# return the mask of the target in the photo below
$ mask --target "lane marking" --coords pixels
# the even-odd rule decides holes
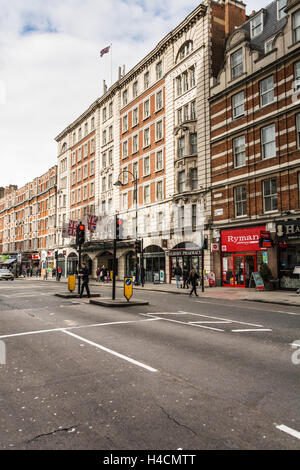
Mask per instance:
[[[300,432],[297,431],[284,425],[277,425],[276,428],[298,439],[300,439]]]
[[[78,339],[85,342],[90,345],[102,350],[122,359],[126,360],[126,361],[143,368],[151,372],[158,372],[158,370],[151,367],[145,364],[135,360],[129,357],[112,350],[105,347],[75,334],[70,332],[63,329],[62,332]]]
[[[164,321],[177,323],[188,326],[196,327],[213,330],[216,331],[224,332],[226,330],[221,329],[204,326],[199,325],[192,323],[184,322],[177,320],[162,318],[161,318],[157,316],[154,316],[158,314],[142,314],[140,315],[147,316],[151,316],[155,319]]]
[[[79,329],[95,327],[104,326],[108,326],[122,324],[136,323],[154,321],[157,319],[150,318],[152,319],[143,320],[129,321],[111,322],[94,324],[77,326],[71,327],[64,327],[52,329],[34,331],[19,333],[7,335],[0,336],[0,339],[8,338],[13,337],[23,336],[35,334],[40,334],[44,333],[62,331],[64,330]]]
[[[242,324],[250,326],[261,327],[263,327],[263,325],[254,324],[250,323],[243,322],[241,321],[224,318],[220,317],[216,317],[208,315],[202,314],[190,313],[190,315],[200,316],[201,317],[210,318],[214,319],[221,320],[229,321],[235,323]]]
[[[250,332],[261,331],[263,332],[268,331],[272,331],[272,329],[265,329],[261,328],[259,329],[244,329],[230,330],[233,332]]]
[[[191,322],[187,322],[190,324],[200,324],[198,323],[203,324],[229,324],[233,322],[229,321],[193,321]]]

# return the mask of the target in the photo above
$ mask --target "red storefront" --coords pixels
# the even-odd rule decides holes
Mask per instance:
[[[265,230],[265,226],[258,226],[229,230],[225,230],[221,232],[222,281],[222,286],[241,287],[249,287],[252,272],[257,272],[260,264],[264,261],[264,256],[267,256],[265,252],[266,250],[259,247],[260,232]]]

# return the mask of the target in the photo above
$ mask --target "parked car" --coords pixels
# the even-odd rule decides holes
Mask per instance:
[[[14,280],[14,276],[12,272],[11,272],[7,269],[0,269],[0,280],[12,280],[12,281]]]

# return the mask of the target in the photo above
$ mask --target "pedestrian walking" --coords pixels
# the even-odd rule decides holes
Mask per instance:
[[[195,269],[192,269],[190,273],[189,280],[192,286],[191,292],[190,292],[189,296],[191,296],[193,292],[194,292],[196,296],[198,296],[196,287],[198,286],[198,282],[199,276]]]
[[[100,277],[101,271],[99,267],[98,267],[96,271],[97,281],[98,282],[100,282]]]
[[[62,268],[60,267],[57,268],[58,281],[62,280],[61,279],[62,273]]]
[[[184,290],[186,287],[188,290],[189,284],[189,271],[187,267],[185,266],[183,270],[183,286]]]
[[[182,271],[178,263],[177,263],[175,268],[174,271],[175,278],[176,282],[176,288],[179,288],[180,287],[179,283],[180,285],[180,279],[182,275]]]
[[[89,271],[85,263],[82,263],[82,266],[80,270],[79,271],[79,276],[81,277],[82,281],[81,291],[80,294],[80,298],[82,298],[84,289],[85,287],[87,294],[88,298],[90,298],[90,292],[88,282],[89,284]]]

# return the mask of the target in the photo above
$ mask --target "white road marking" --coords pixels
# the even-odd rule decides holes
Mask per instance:
[[[177,320],[169,319],[165,318],[161,318],[155,315],[160,315],[158,314],[142,314],[140,315],[146,316],[150,316],[155,319],[164,321],[177,323],[182,324],[187,326],[198,327],[202,328],[207,329],[224,332],[225,331],[221,329],[204,326],[194,324],[194,322],[190,323]]]
[[[193,315],[208,318],[220,320],[230,321],[230,322],[247,325],[249,326],[262,327],[264,326],[256,324],[248,323],[244,322],[230,319],[220,317],[216,317],[208,315],[202,314],[190,313],[190,315]]]
[[[244,329],[230,330],[233,332],[248,332],[263,331],[261,332],[266,331],[272,331],[272,329],[266,329],[260,328],[258,329]]]
[[[229,321],[193,321],[191,322],[187,322],[190,324],[200,324],[198,323],[203,324],[229,324],[233,322]]]
[[[133,359],[129,357],[107,348],[103,346],[93,342],[75,334],[70,332],[70,331],[63,330],[61,331],[65,333],[89,344],[90,345],[109,353],[115,356],[125,360],[133,364],[143,368],[151,372],[158,372],[158,370],[151,367],[147,365]]]
[[[197,303],[200,303],[214,305],[220,305],[224,307],[231,307],[249,310],[262,310],[262,308],[256,307],[251,307],[242,305],[228,304],[221,303],[210,301],[212,302],[199,300],[198,299]],[[271,309],[273,310],[263,310],[267,313],[280,313],[292,315],[300,316],[300,313],[291,312],[275,310]],[[241,299],[236,299],[237,301]],[[248,301],[251,302],[251,300]],[[288,308],[288,303],[287,306]]]
[[[292,436],[298,438],[296,439],[300,439],[300,432],[297,431],[284,425],[277,425],[276,428]]]
[[[58,331],[74,329],[79,329],[95,327],[104,326],[108,326],[120,324],[138,323],[143,322],[155,321],[156,319],[153,318],[145,320],[127,321],[114,322],[104,323],[85,325],[70,327],[55,328],[55,329],[42,330],[26,332],[7,335],[0,336],[0,339],[8,338],[13,337],[23,336],[35,334],[39,334]]]

